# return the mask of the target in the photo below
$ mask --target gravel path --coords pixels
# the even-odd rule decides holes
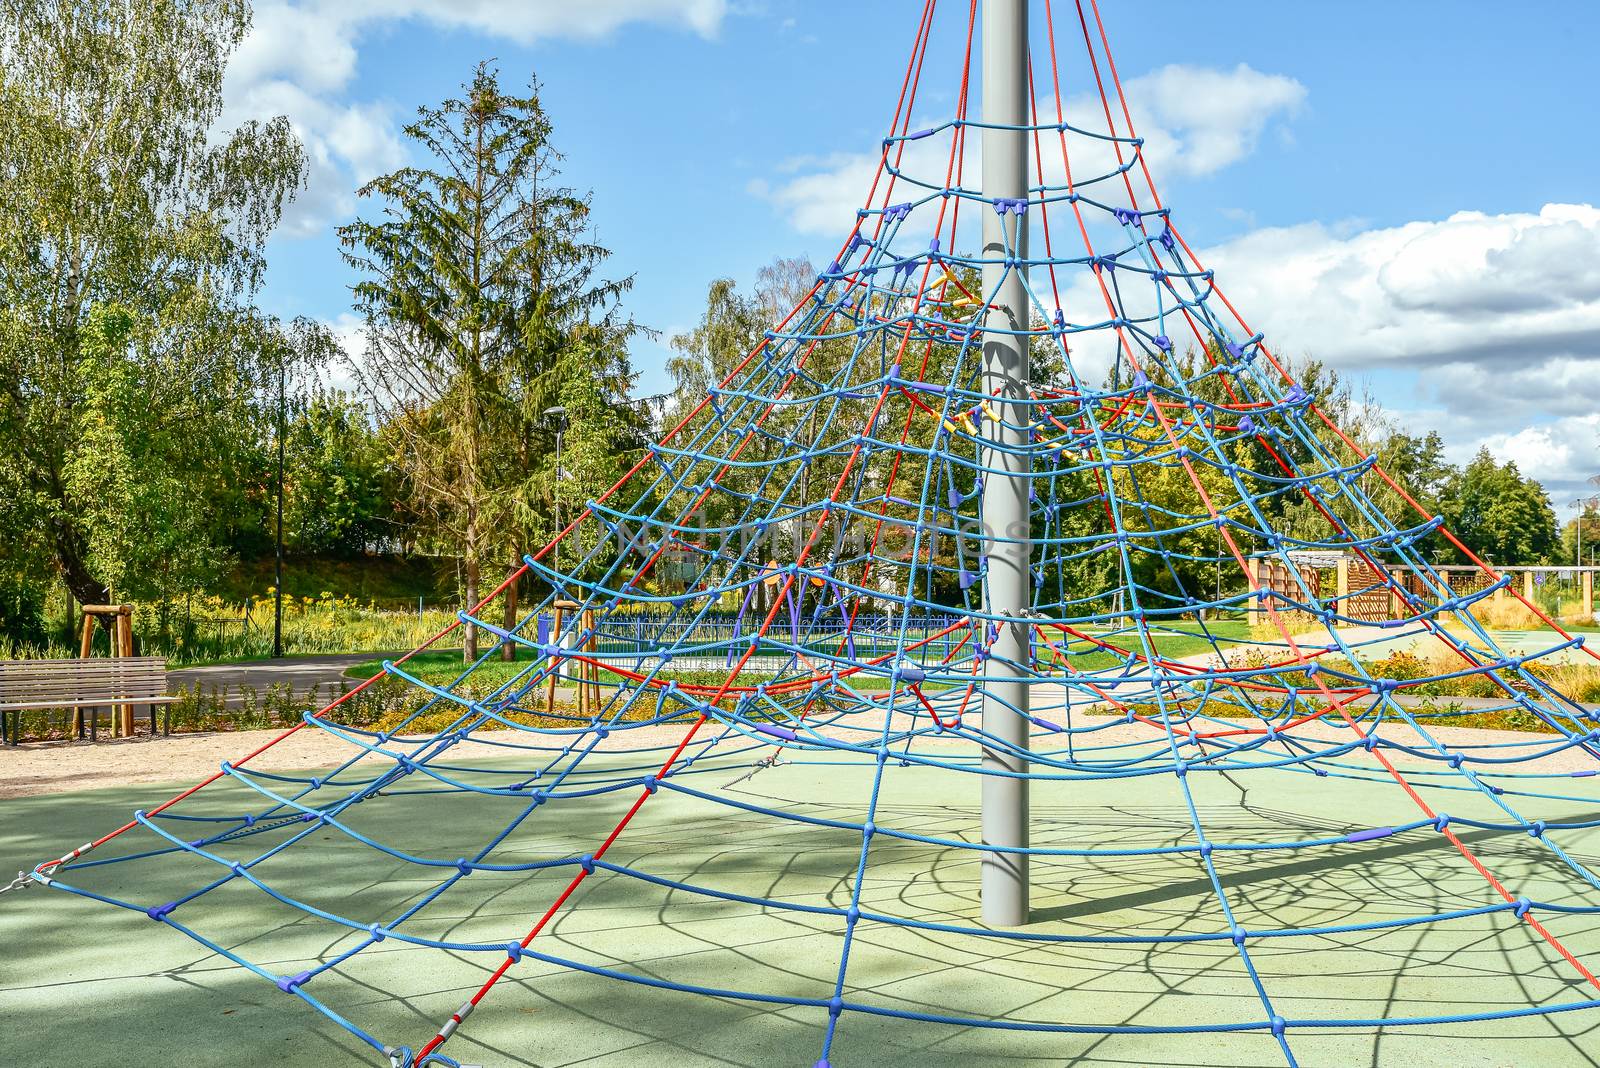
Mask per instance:
[[[0,751],[0,799],[143,783],[187,786],[216,772],[222,760],[235,762],[285,732],[276,730],[174,735],[170,738],[30,743]],[[248,762],[248,767],[275,771],[324,768],[347,760],[356,752],[352,745],[323,730],[299,729]],[[1553,735],[1454,727],[1435,727],[1429,733],[1453,750],[1471,753],[1476,746],[1520,745],[1519,753],[1537,752],[1558,742]],[[596,747],[602,750],[672,747],[683,738],[687,724],[666,724],[615,731]],[[1563,774],[1595,767],[1594,759],[1579,749],[1571,748],[1526,764],[1517,771]],[[1095,746],[1151,740],[1153,727],[1116,723],[1094,734]],[[502,746],[468,740],[453,751],[452,760],[505,759],[511,754]],[[1294,730],[1304,740],[1349,741],[1349,732],[1331,724],[1307,723]],[[1401,723],[1387,723],[1380,734],[1387,740],[1425,751],[1429,744]],[[960,739],[924,737],[922,745],[971,747]],[[488,742],[509,740],[508,732],[482,731]],[[1364,754],[1354,753],[1339,759],[1356,763]],[[1402,753],[1391,757],[1399,764],[1411,763]],[[155,790],[151,804],[164,798]]]

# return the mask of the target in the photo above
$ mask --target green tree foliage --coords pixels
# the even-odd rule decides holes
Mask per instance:
[[[572,373],[563,376],[559,400],[566,413],[567,428],[564,434],[561,470],[553,480],[563,522],[569,522],[590,502],[609,489],[632,464],[641,445],[637,418],[604,390],[602,381],[585,371],[594,355],[581,344],[567,358],[573,364]],[[593,554],[605,534],[603,526],[585,522],[563,544],[563,555],[569,567]],[[598,552],[587,571],[597,572],[610,562],[610,554]],[[631,562],[636,566],[643,558]]]
[[[288,423],[285,444],[285,545],[296,554],[351,558],[371,545],[394,538],[396,525],[392,504],[398,490],[382,438],[372,426],[365,406],[346,394],[325,391],[297,401],[292,420]]]
[[[840,443],[863,425],[872,401],[826,393],[843,381],[858,377],[864,361],[876,366],[877,355],[855,353],[855,341],[837,321],[828,327],[839,334],[806,345],[800,355],[800,368],[785,390],[782,372],[763,379],[760,388],[784,392],[786,403],[767,409],[742,400],[731,402],[735,412],[727,425],[742,428],[746,420],[760,420],[760,430],[741,446],[739,437],[729,437],[721,417],[707,407],[685,431],[685,441],[710,432],[720,453],[740,448],[740,458],[752,464],[724,471],[719,482],[731,492],[714,494],[686,520],[707,530],[701,546],[730,564],[738,558],[762,563],[791,558],[811,527],[804,515],[780,520],[757,535],[755,520],[828,492],[843,469],[848,451]],[[664,420],[669,429],[686,416],[760,344],[764,332],[785,319],[808,295],[816,282],[817,270],[804,258],[781,258],[759,270],[752,293],[741,294],[731,279],[716,280],[709,286],[706,307],[695,329],[671,339],[675,354],[666,365],[673,382]],[[684,491],[664,509],[673,517],[685,516],[693,493]],[[798,464],[791,458],[809,450],[816,452],[810,464]],[[756,605],[764,611],[768,589],[759,587]]]
[[[767,325],[758,302],[739,293],[733,279],[724,278],[713,281],[708,288],[706,306],[699,323],[687,333],[674,336],[669,340],[674,354],[667,359],[666,369],[672,381],[664,422],[667,430],[677,425],[754,349]]]
[[[1501,565],[1535,564],[1550,559],[1559,545],[1555,516],[1547,494],[1537,481],[1522,475],[1513,461],[1501,464],[1482,448],[1450,483],[1442,510],[1448,526],[1467,547]]]
[[[1423,435],[1412,435],[1390,428],[1374,449],[1380,466],[1423,508],[1433,513],[1438,512],[1458,475],[1457,469],[1444,459],[1444,441],[1437,431],[1429,431]],[[1365,478],[1364,487],[1380,511],[1399,525],[1409,525],[1420,519],[1400,494],[1375,476]]]
[[[185,421],[152,420],[145,408],[146,384],[136,362],[128,358],[133,317],[118,306],[99,306],[91,311],[79,334],[82,395],[73,432],[76,446],[69,451],[63,473],[67,499],[78,503],[76,517],[99,577],[121,596],[147,596],[196,587],[213,576],[214,547],[210,543],[206,509],[194,507],[190,476],[202,471],[205,458],[189,454],[195,442]]]
[[[1557,562],[1564,563],[1570,562],[1588,565],[1591,560],[1600,559],[1600,494],[1592,494],[1579,499],[1575,504],[1573,519],[1563,525]],[[1589,479],[1591,488],[1600,488],[1600,474]]]
[[[72,4],[0,0],[0,319],[0,495],[7,503],[8,554],[52,563],[80,602],[160,594],[203,574],[218,526],[213,489],[236,470],[241,447],[259,436],[259,393],[272,368],[275,324],[258,316],[249,302],[262,274],[264,243],[304,173],[304,156],[285,119],[217,130],[225,65],[250,25],[250,8],[240,0],[84,0]]]
[[[632,280],[608,281],[598,275],[609,252],[591,239],[588,200],[556,182],[558,157],[550,142],[551,126],[534,84],[526,97],[502,92],[496,71],[480,63],[462,98],[423,108],[404,132],[426,155],[430,166],[404,168],[370,182],[359,194],[376,202],[382,214],[340,228],[348,262],[362,275],[353,292],[368,329],[368,349],[357,373],[397,442],[397,457],[423,522],[462,553],[466,600],[477,601],[484,564],[501,552],[514,558],[540,532],[550,530],[554,426],[542,413],[558,401],[562,372],[587,374],[607,403],[622,406],[633,379],[624,344],[636,328],[616,307]],[[477,628],[467,627],[463,652],[470,659],[477,655]],[[565,359],[582,333],[585,362]]]

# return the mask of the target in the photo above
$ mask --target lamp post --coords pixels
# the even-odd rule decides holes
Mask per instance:
[[[1586,512],[1592,508],[1600,507],[1600,495],[1596,495],[1585,498],[1579,498],[1572,503],[1576,513],[1574,522],[1575,532],[1575,562],[1577,567],[1582,567],[1582,526]],[[1592,481],[1600,483],[1600,476],[1596,476]],[[1591,543],[1591,557],[1595,548]]]
[[[276,464],[276,502],[274,582],[274,625],[272,658],[283,657],[282,623],[283,619],[283,519],[284,501],[285,431],[286,427],[285,394],[286,363],[280,359],[278,382],[278,404]]]
[[[560,485],[563,475],[561,462],[563,437],[566,420],[566,409],[562,406],[553,406],[543,412],[544,417],[556,420],[555,455],[555,479],[553,485],[554,513],[557,538],[554,547],[552,566],[555,571],[560,572],[560,559],[559,536],[562,530],[560,504]]]

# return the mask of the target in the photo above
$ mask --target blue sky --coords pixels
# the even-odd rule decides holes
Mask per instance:
[[[1440,428],[1459,460],[1483,443],[1544,481],[1561,507],[1600,469],[1600,214],[1593,210],[1597,150],[1591,132],[1591,43],[1600,37],[1600,5],[1574,2],[1506,5],[1484,1],[1326,4],[1107,0],[1105,23],[1142,132],[1168,132],[1149,152],[1164,199],[1231,295],[1282,350],[1319,356],[1365,383],[1407,429]],[[538,72],[570,185],[593,191],[598,237],[615,251],[614,273],[637,276],[627,305],[639,320],[668,334],[694,322],[711,279],[728,275],[745,284],[773,257],[805,254],[826,263],[850,226],[849,204],[864,193],[851,167],[885,135],[921,6],[906,2],[819,3],[715,0],[350,0],[257,4],[255,30],[229,73],[228,119],[288,113],[313,154],[312,182],[272,243],[264,304],[279,315],[310,314],[350,330],[348,283],[331,230],[357,209],[351,193],[361,182],[410,158],[397,131],[417,105],[453,95],[479,58],[495,58],[510,83]],[[960,73],[952,45],[966,8],[944,1],[916,116],[950,113]],[[662,390],[664,346],[645,342],[634,351],[644,394]],[[1056,3],[1061,58],[1081,68],[1082,44],[1069,3]]]

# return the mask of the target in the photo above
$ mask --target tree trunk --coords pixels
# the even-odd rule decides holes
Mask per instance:
[[[466,437],[467,522],[466,527],[466,596],[468,613],[475,613],[477,608],[480,567],[478,539],[479,415],[476,392],[478,385],[477,377],[483,370],[482,327],[479,315],[475,311],[472,322],[472,364],[469,370],[464,398],[464,426]],[[475,91],[472,104],[476,138],[473,205],[472,210],[472,298],[483,298],[481,262],[483,248],[484,132],[483,101]],[[464,659],[469,662],[478,659],[477,628],[469,623],[464,636]]]
[[[465,529],[464,569],[465,573],[465,610],[470,613],[476,609],[479,598],[480,563],[478,541],[479,535],[477,505],[475,500],[469,499],[467,506],[467,519]],[[464,626],[463,641],[463,657],[465,662],[475,661],[479,655],[477,627],[467,622]]]
[[[518,580],[514,579],[506,586],[503,596],[504,602],[503,627],[508,633],[515,632],[518,621]],[[516,657],[516,644],[508,640],[502,644],[501,655],[503,661],[514,661]],[[513,546],[510,555],[510,574],[514,576],[521,565],[518,550]]]
[[[57,521],[54,525],[54,556],[56,565],[64,583],[79,604],[109,604],[111,590],[94,576],[84,558],[85,554],[82,540],[77,531],[64,521]]]

